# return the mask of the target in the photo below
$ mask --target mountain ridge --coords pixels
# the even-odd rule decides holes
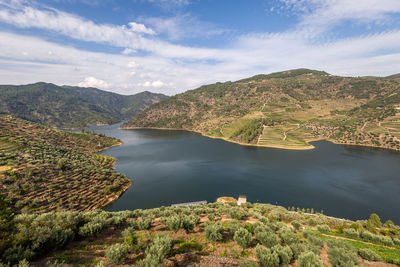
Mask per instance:
[[[38,83],[23,85],[0,85],[0,113],[5,114],[11,114],[26,120],[40,123],[51,126],[66,128],[76,128],[94,124],[109,124],[118,122],[133,116],[152,104],[166,98],[164,94],[157,94],[146,91],[133,95],[122,95],[111,92],[105,91],[93,87],[59,86],[51,83],[39,82]]]

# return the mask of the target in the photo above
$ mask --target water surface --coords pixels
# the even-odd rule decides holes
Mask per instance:
[[[125,145],[111,148],[101,153],[117,158],[115,167],[118,172],[126,174],[132,181],[132,185],[122,197],[106,208],[113,211],[140,208],[150,208],[184,202],[206,200],[213,203],[218,196],[231,196],[236,197],[240,194],[246,195],[250,202],[270,203],[289,207],[313,208],[318,211],[322,210],[328,215],[352,219],[366,218],[375,211],[384,219],[390,219],[400,224],[400,153],[381,149],[338,145],[323,141],[314,142],[315,150],[300,151],[241,146],[221,140],[208,138],[192,132],[167,130],[119,130],[117,125],[90,127],[95,131],[121,139]]]

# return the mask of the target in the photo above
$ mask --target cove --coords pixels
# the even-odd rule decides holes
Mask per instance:
[[[371,213],[375,212],[384,220],[390,219],[399,225],[400,221],[400,152],[364,147],[338,145],[325,141],[314,142],[315,149],[302,151],[242,146],[217,139],[208,138],[192,132],[171,130],[118,130],[119,124],[107,126],[94,126],[89,128],[96,132],[121,139],[125,144],[100,152],[118,159],[115,165],[116,171],[123,173],[132,179],[132,186],[117,200],[104,209],[111,211],[166,206],[175,203],[204,200],[214,202],[218,196],[231,196],[236,197],[240,194],[246,195],[249,202],[269,203],[289,207],[312,208],[316,211],[323,210],[326,215],[356,220],[368,218]]]

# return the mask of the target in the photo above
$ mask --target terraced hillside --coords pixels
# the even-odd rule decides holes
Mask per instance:
[[[163,207],[146,210],[130,210],[118,212],[108,212],[100,210],[88,212],[54,212],[38,215],[29,215],[23,214],[9,218],[5,222],[15,226],[3,234],[3,240],[8,240],[2,248],[0,239],[0,252],[3,262],[17,263],[25,258],[24,266],[28,266],[27,260],[31,262],[31,266],[44,266],[46,262],[51,266],[201,266],[224,267],[239,266],[243,267],[314,266],[320,267],[327,266],[393,266],[400,263],[400,227],[395,225],[389,220],[383,224],[375,213],[367,220],[353,221],[329,217],[315,211],[291,207],[287,209],[269,204],[245,203],[239,207],[235,202],[217,203],[202,205],[174,207]]]
[[[185,129],[243,144],[292,149],[309,149],[314,147],[308,143],[314,140],[327,139],[337,143],[372,146],[400,150],[400,82],[395,76],[386,78],[368,77],[343,77],[331,75],[325,72],[305,69],[298,69],[289,71],[256,76],[234,82],[218,83],[201,87],[169,98],[150,107],[127,122],[120,128],[129,129],[144,127]]]
[[[149,92],[144,92],[133,95],[122,95],[93,88],[87,88],[67,86],[59,86],[49,83],[38,82],[38,83],[18,86],[10,85],[0,85],[0,114],[10,114],[23,119],[51,126],[67,128],[77,128],[97,124],[112,124],[130,118],[152,104],[165,99],[167,96],[160,94],[156,94]]]
[[[56,130],[6,115],[0,115],[0,193],[4,194],[11,201],[11,205],[19,212],[31,212],[40,213],[58,210],[66,210],[87,211],[102,207],[113,201],[130,186],[130,179],[116,172],[112,169],[114,158],[96,154],[99,151],[121,143],[119,140],[91,133],[76,133]]]

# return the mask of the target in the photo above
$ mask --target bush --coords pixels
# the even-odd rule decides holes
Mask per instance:
[[[116,243],[118,244],[111,245],[106,251],[106,256],[109,262],[113,264],[121,264],[124,260],[125,259],[127,254],[128,254],[128,249],[126,245]]]
[[[301,223],[297,221],[292,221],[291,223],[293,227],[297,230],[299,230],[301,226]]]
[[[243,249],[247,248],[249,245],[252,239],[252,237],[251,233],[244,228],[240,228],[235,232],[234,237],[234,239],[239,246]]]
[[[346,236],[353,238],[357,238],[359,237],[359,233],[354,229],[352,228],[348,228],[350,229],[344,229],[343,232]]]
[[[280,260],[278,254],[270,249],[260,245],[257,245],[255,249],[257,258],[260,262],[262,266],[267,267],[278,267],[279,265]]]
[[[250,260],[242,260],[238,262],[240,263],[239,264],[238,267],[259,267],[259,264],[257,262]]]
[[[310,251],[300,253],[298,261],[299,267],[324,267],[323,263],[321,260],[319,256]]]
[[[223,228],[222,223],[218,222],[214,224],[210,224],[206,225],[205,230],[205,232],[206,238],[214,242],[220,241],[222,240],[222,236]]]
[[[228,214],[230,218],[240,220],[245,216],[245,212],[243,211],[238,207],[234,207],[229,210]]]
[[[332,265],[335,266],[357,266],[358,264],[358,258],[357,254],[352,246],[348,244],[343,241],[337,240],[328,240],[329,247],[328,252],[329,259]]]
[[[143,217],[137,221],[137,225],[140,231],[141,230],[147,230],[151,228],[152,220],[153,222],[153,217],[149,216],[147,217]]]
[[[393,241],[395,245],[400,245],[400,239],[396,238],[393,238]]]
[[[328,233],[330,231],[330,227],[327,225],[318,225],[317,228],[319,232],[324,233]]]
[[[373,251],[367,248],[361,248],[360,250],[359,248],[358,254],[363,258],[370,261],[382,261],[382,258],[377,254]]]
[[[241,223],[237,220],[232,220],[229,224],[229,231],[233,236],[236,232],[236,231],[243,227],[242,223]]]
[[[179,215],[175,215],[170,217],[166,220],[166,222],[167,228],[172,231],[178,231],[181,227],[181,223],[182,225],[181,219]]]
[[[182,221],[182,226],[185,230],[187,234],[188,233],[192,231],[199,221],[201,219],[197,216],[183,216]]]
[[[133,247],[138,244],[138,238],[135,232],[133,227],[129,227],[122,231],[122,235],[124,238],[124,243],[129,246],[132,247]]]
[[[372,241],[373,235],[373,234],[368,231],[363,231],[360,236],[361,236],[361,238],[368,241]]]
[[[277,246],[272,247],[272,251],[277,253],[279,257],[280,266],[281,265],[285,265],[289,264],[292,258],[293,254],[291,248],[287,246],[275,245]]]
[[[290,245],[289,245],[293,253],[293,257],[296,259],[304,252],[310,251],[307,245],[303,243],[294,243]]]
[[[169,253],[171,249],[172,245],[172,241],[170,237],[166,235],[156,235],[158,236],[154,237],[150,245],[146,251],[146,256],[145,260],[146,266],[152,267],[155,266],[161,266],[163,262],[163,261]]]
[[[278,236],[272,232],[262,231],[256,231],[256,238],[261,244],[266,246],[268,247],[272,247],[278,244],[279,243]]]
[[[278,232],[280,236],[285,243],[285,244],[289,245],[294,243],[298,243],[299,242],[299,238],[298,237],[293,231],[286,227],[281,229],[280,228],[279,232]]]

